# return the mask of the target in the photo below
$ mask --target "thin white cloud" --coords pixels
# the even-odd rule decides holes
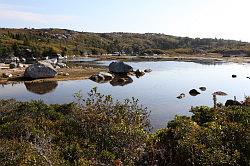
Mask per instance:
[[[32,12],[23,11],[19,9],[15,9],[4,6],[3,6],[1,7],[0,8],[0,20],[9,20],[24,21],[34,23],[46,24],[53,23],[59,23],[67,21],[73,18],[72,17],[72,16],[61,15],[51,14],[44,14]]]

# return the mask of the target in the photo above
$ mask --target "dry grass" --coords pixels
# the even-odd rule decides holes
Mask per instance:
[[[58,73],[59,73],[56,77],[52,78],[39,79],[35,80],[28,80],[23,78],[23,74],[25,70],[24,68],[22,69],[1,69],[0,72],[0,84],[3,84],[17,82],[36,82],[51,81],[70,80],[77,80],[88,79],[91,75],[96,74],[96,73],[101,71],[105,71],[105,69],[100,67],[75,67],[71,68],[64,68],[58,69]],[[3,78],[3,73],[10,73],[14,76],[11,78]],[[68,73],[68,75],[65,75],[65,73]]]

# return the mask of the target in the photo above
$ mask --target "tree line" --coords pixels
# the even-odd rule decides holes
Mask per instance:
[[[26,55],[25,50],[30,49],[33,57],[41,57],[46,54],[49,50],[65,55],[81,55],[92,54],[97,55],[119,53],[119,54],[136,55],[176,54],[219,53],[225,55],[245,54],[246,56],[250,56],[250,44],[246,42],[236,41],[232,40],[214,39],[207,38],[203,39],[197,38],[179,37],[162,34],[146,33],[147,34],[127,33],[98,33],[80,32],[63,29],[10,29],[2,28],[0,31],[0,57],[15,56],[22,56]]]

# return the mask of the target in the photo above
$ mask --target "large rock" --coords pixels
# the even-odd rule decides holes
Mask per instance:
[[[29,78],[35,79],[44,78],[52,78],[56,76],[57,75],[57,71],[55,70],[51,64],[44,62],[38,62],[36,63],[31,65],[27,68],[26,69],[24,73],[24,77]]]
[[[116,74],[126,74],[133,71],[133,68],[129,65],[128,65],[123,62],[112,62],[109,66],[109,71]]]

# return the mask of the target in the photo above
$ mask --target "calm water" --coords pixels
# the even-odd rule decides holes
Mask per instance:
[[[132,77],[133,83],[123,86],[113,86],[109,83],[101,84],[96,83],[90,80],[64,81],[54,82],[50,84],[46,83],[30,84],[23,84],[5,85],[0,87],[0,99],[14,98],[20,100],[24,100],[39,99],[43,100],[47,103],[66,103],[74,100],[73,93],[81,90],[83,95],[85,95],[94,87],[98,87],[99,91],[105,94],[112,94],[117,99],[131,98],[132,96],[138,98],[142,104],[151,110],[151,122],[154,128],[164,127],[167,121],[173,119],[176,114],[181,115],[190,115],[189,111],[191,106],[206,105],[211,106],[213,105],[212,96],[211,94],[216,91],[223,91],[229,94],[225,96],[218,97],[218,102],[224,103],[228,99],[233,99],[235,95],[238,100],[243,100],[245,95],[246,96],[250,95],[250,79],[245,78],[250,75],[250,65],[246,64],[242,64],[226,63],[218,65],[206,65],[189,62],[148,62],[128,63],[136,69],[144,69],[149,68],[154,71],[140,78]],[[207,90],[199,95],[194,97],[188,94],[189,90],[196,88],[198,91],[201,86],[205,86]],[[185,93],[186,97],[182,99],[175,98],[181,93]],[[232,74],[236,74],[238,78],[232,78]]]

